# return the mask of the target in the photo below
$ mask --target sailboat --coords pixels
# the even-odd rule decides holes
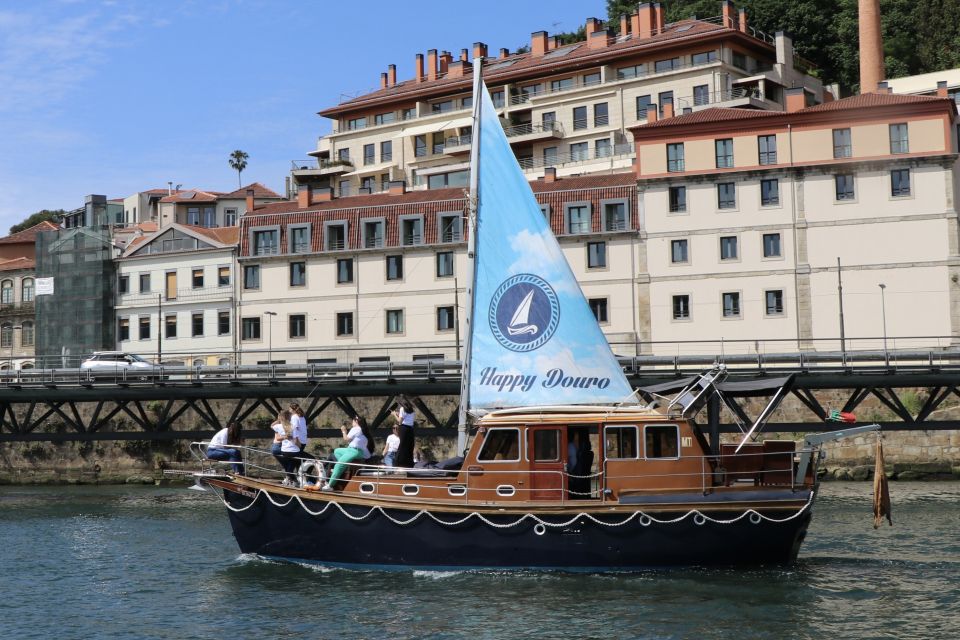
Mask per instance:
[[[610,349],[514,157],[482,78],[480,59],[476,64],[468,249],[474,268],[469,284],[466,356],[463,366],[458,447],[463,459],[437,469],[401,469],[356,463],[332,491],[310,491],[330,473],[325,462],[305,461],[301,468],[302,487],[280,485],[281,473],[271,477],[251,462],[254,451],[246,452],[248,474],[231,473],[226,465],[196,474],[199,482],[221,495],[241,551],[267,557],[335,566],[454,569],[473,568],[602,571],[669,565],[730,565],[793,562],[806,533],[817,491],[816,470],[820,441],[809,440],[798,449],[793,441],[710,443],[693,418],[727,374],[721,366],[689,381],[671,403],[641,403]]]

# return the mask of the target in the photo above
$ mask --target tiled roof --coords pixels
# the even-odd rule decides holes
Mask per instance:
[[[283,197],[260,183],[255,182],[228,193],[219,196],[220,199],[233,199],[246,197],[246,191],[252,189],[254,192],[254,198],[275,198],[279,199]]]
[[[139,236],[132,239],[126,246],[124,250],[126,252],[130,252],[134,248],[142,244],[148,240],[148,236]]]
[[[193,189],[188,190],[183,190],[165,197],[160,200],[161,203],[172,203],[207,202],[215,202],[222,192],[204,191]]]
[[[517,77],[529,76],[538,73],[561,73],[568,69],[578,69],[608,61],[612,58],[625,58],[635,53],[640,54],[678,43],[684,43],[709,35],[718,35],[722,33],[749,39],[758,46],[770,49],[771,45],[749,37],[737,30],[698,20],[682,20],[667,26],[660,34],[641,39],[629,37],[619,42],[615,41],[606,47],[591,49],[584,41],[560,47],[542,56],[534,57],[532,53],[515,54],[503,59],[487,58],[484,67],[484,81],[489,86]],[[432,94],[459,88],[468,89],[472,83],[472,70],[463,77],[455,78],[447,76],[431,81],[425,80],[419,83],[414,79],[399,82],[393,86],[371,92],[321,111],[319,115],[330,116],[404,98],[425,92]],[[555,51],[561,51],[566,49],[572,50],[566,54],[550,55]],[[514,61],[508,66],[498,66],[509,61]]]
[[[221,244],[228,245],[233,245],[238,243],[240,235],[240,228],[236,226],[230,227],[219,227],[211,228],[188,225],[180,225],[185,228],[197,233],[200,235],[205,236]]]
[[[59,229],[58,225],[49,221],[43,221],[33,226],[0,239],[0,244],[33,243],[35,242],[37,234],[44,231],[55,230]]]
[[[34,258],[19,257],[6,261],[0,262],[0,271],[9,271],[35,268],[36,263]]]
[[[742,120],[775,116],[779,116],[783,112],[741,108],[727,108],[713,107],[702,110],[656,121],[651,123],[639,126],[645,129],[649,129],[668,126],[679,126],[709,122],[716,122],[734,120]]]
[[[933,96],[898,94],[866,93],[834,101],[827,102],[800,110],[798,113],[805,113],[831,111],[847,109],[857,109],[893,105],[905,105],[936,102],[938,100],[950,100]]]

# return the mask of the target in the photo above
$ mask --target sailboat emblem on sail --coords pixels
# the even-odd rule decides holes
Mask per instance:
[[[498,288],[491,301],[489,316],[491,330],[500,344],[513,351],[523,352],[535,350],[547,342],[555,332],[559,323],[559,303],[555,291],[544,279],[532,274],[520,274],[508,278]]]

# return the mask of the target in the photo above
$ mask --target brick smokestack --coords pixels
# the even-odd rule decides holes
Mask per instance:
[[[949,97],[948,90],[948,85],[947,81],[937,81],[937,91],[936,95],[939,97],[945,98]]]
[[[388,87],[388,73],[384,72],[380,74],[380,89],[384,89]]]
[[[746,33],[748,29],[748,25],[747,14],[745,9],[741,8],[739,11],[739,31]]]
[[[533,57],[542,57],[548,50],[548,35],[546,31],[539,31],[531,34],[531,53]]]
[[[501,48],[499,51],[498,59],[503,59],[507,58],[510,54],[509,49],[505,48]]]
[[[879,0],[859,0],[859,42],[860,64],[860,94],[874,92],[877,86],[884,78],[884,60],[880,27],[880,13]]]
[[[255,194],[253,189],[247,189],[245,193],[246,198],[246,208],[248,212],[253,212],[255,205]]]
[[[639,5],[638,9],[637,28],[636,35],[640,38],[649,38],[652,34],[654,18],[654,10],[651,3],[647,2]]]
[[[653,29],[655,34],[662,33],[665,27],[665,17],[663,9],[660,2],[655,2],[653,6]]]
[[[452,62],[452,57],[451,53],[447,51],[443,51],[440,56],[439,61],[439,71],[440,75],[446,75],[448,71],[450,63]]]
[[[790,113],[796,112],[806,107],[806,96],[802,87],[793,87],[785,90],[786,111]]]
[[[437,77],[437,49],[430,49],[427,53],[427,80],[435,80]]]
[[[396,65],[391,63],[388,67],[388,86],[391,87],[396,85]]]
[[[299,208],[308,208],[312,203],[312,189],[310,185],[300,185],[297,194],[297,203]]]
[[[628,15],[625,14],[620,16],[620,36],[626,36],[630,31],[630,19]]]
[[[593,17],[589,17],[591,18],[587,18],[585,25],[585,32],[588,43],[591,36],[596,30],[597,32],[600,28],[600,21]]]
[[[424,58],[423,54],[418,53],[415,57],[415,80],[418,84],[424,80]]]
[[[735,15],[735,9],[732,0],[722,0],[721,6],[723,26],[729,28],[736,29],[738,25],[738,21]]]
[[[465,62],[470,60],[469,56],[469,52],[468,49],[464,48],[461,51],[460,56],[460,60]]]
[[[475,42],[473,45],[473,58],[483,58],[487,57],[488,53],[488,47],[485,43],[481,42]]]

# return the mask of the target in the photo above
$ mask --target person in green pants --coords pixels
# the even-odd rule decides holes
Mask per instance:
[[[357,459],[365,460],[371,456],[372,438],[365,420],[359,416],[354,416],[350,430],[345,426],[341,426],[343,437],[348,443],[346,447],[335,449],[334,454],[337,462],[327,482],[321,487],[321,491],[332,491],[337,482],[344,472],[347,465]]]

